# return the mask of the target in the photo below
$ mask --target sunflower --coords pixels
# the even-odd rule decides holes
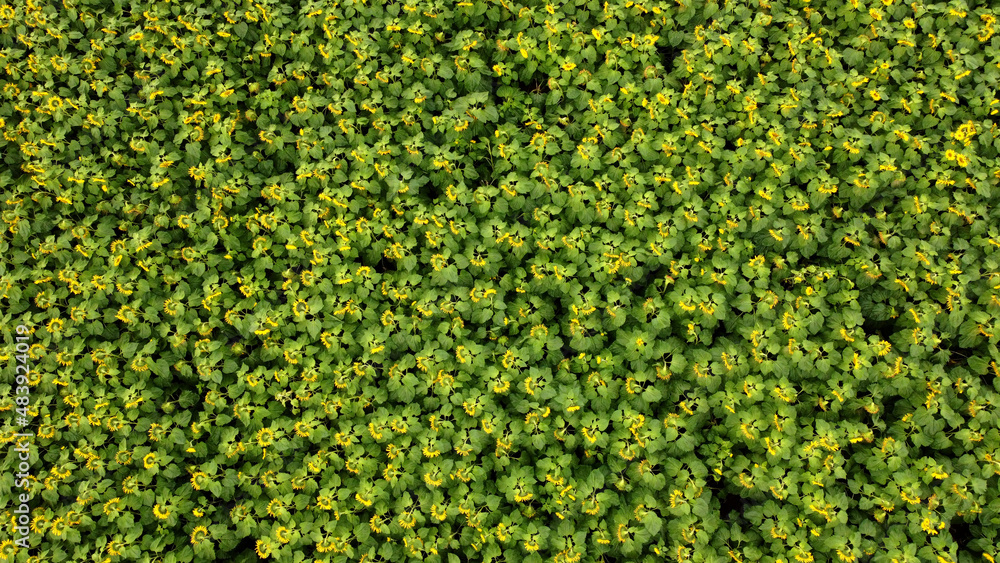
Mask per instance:
[[[132,452],[125,450],[119,450],[115,455],[115,463],[118,463],[120,465],[129,465],[132,460]]]
[[[32,521],[31,526],[31,530],[37,534],[43,533],[46,527],[49,523],[49,519],[44,515],[40,515],[35,517]]]
[[[321,340],[323,344],[326,348],[330,348],[332,345],[332,339],[331,341],[332,335],[326,331],[321,334]]]
[[[163,308],[164,312],[172,316],[178,312],[178,303],[169,298],[164,301]]]
[[[296,316],[302,316],[308,314],[310,309],[308,303],[303,299],[299,299],[295,301],[293,307],[293,311]]]
[[[416,520],[414,516],[410,514],[402,515],[398,520],[399,525],[407,529],[413,529],[416,523]]]
[[[247,508],[242,504],[236,504],[230,512],[230,517],[236,522],[241,522],[246,519],[249,514]]]
[[[320,495],[317,499],[317,505],[320,509],[324,510],[328,510],[332,509],[332,497],[326,494]]]
[[[284,510],[283,502],[279,499],[275,498],[270,501],[267,506],[267,513],[271,516],[276,518],[279,512]]]
[[[286,527],[281,526],[276,530],[275,535],[279,542],[283,544],[289,543],[291,539],[290,532]]]
[[[112,367],[107,364],[99,364],[94,372],[99,376],[104,377],[109,377],[112,373]]]
[[[150,440],[155,442],[159,442],[164,436],[166,431],[161,425],[157,423],[153,423],[148,431],[148,435]]]
[[[62,517],[58,517],[52,521],[50,529],[52,534],[58,537],[62,536],[68,526],[67,525]]]
[[[191,477],[190,481],[195,490],[202,490],[200,485],[203,485],[208,476],[203,472],[196,472]]]
[[[124,427],[125,425],[124,421],[117,415],[115,415],[106,422],[106,426],[110,432],[116,432]]]
[[[150,453],[143,457],[143,464],[146,469],[152,469],[156,464],[156,453]]]
[[[154,516],[159,519],[164,520],[170,516],[171,512],[166,509],[161,509],[161,504],[155,504],[153,510]]]
[[[119,556],[124,548],[124,545],[120,542],[114,541],[110,541],[106,546],[106,552],[112,556]]]
[[[115,497],[104,503],[103,508],[103,513],[109,516],[113,508],[116,512],[118,508],[117,506],[112,506],[113,504],[116,505],[122,500],[118,497]]]
[[[314,368],[306,368],[300,375],[302,381],[309,382],[314,382],[318,379],[319,371]]]
[[[437,505],[433,505],[431,509],[432,514],[434,518],[442,522],[447,518],[447,507],[438,507]]]
[[[56,356],[57,363],[64,367],[71,367],[74,362],[72,354],[65,351],[59,351]],[[60,323],[61,326],[61,320]],[[51,326],[50,329],[51,332]]]
[[[257,436],[257,441],[259,446],[263,448],[268,446],[272,444],[274,439],[274,434],[272,430],[265,428],[258,431]]]
[[[262,485],[267,488],[271,488],[275,485],[273,480],[275,472],[273,470],[269,470],[262,474],[259,479]]]
[[[322,553],[327,553],[333,550],[335,545],[333,539],[324,539],[316,544],[316,548],[317,552]]]
[[[127,324],[133,323],[136,319],[135,315],[135,311],[131,308],[125,305],[123,305],[115,316],[121,321]]]
[[[265,559],[269,556],[271,552],[271,548],[269,543],[262,539],[263,540],[257,540],[256,545],[256,553],[260,558]]]
[[[198,526],[194,528],[191,534],[191,541],[192,545],[200,543],[209,539],[207,527],[203,526]]]
[[[137,357],[132,360],[130,366],[134,372],[141,373],[149,370],[148,362],[147,358],[141,357]]]
[[[138,485],[137,481],[137,477],[134,475],[130,475],[123,480],[122,487],[122,491],[126,494],[130,494],[134,493]]]
[[[299,436],[305,438],[309,437],[311,428],[309,427],[308,423],[304,423],[303,420],[295,423],[294,429],[295,433]]]

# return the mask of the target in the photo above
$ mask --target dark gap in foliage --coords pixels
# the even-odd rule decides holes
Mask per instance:
[[[866,335],[875,335],[884,340],[888,340],[891,335],[896,333],[898,329],[896,319],[879,320],[876,318],[866,316],[862,328]]]
[[[639,298],[644,298],[646,294],[646,290],[650,279],[656,279],[656,275],[651,272],[637,280],[630,285],[633,295]]]
[[[945,367],[963,367],[971,371],[976,372],[969,364],[969,359],[982,355],[982,352],[974,348],[966,348],[956,344],[952,344],[952,339],[942,340],[939,346],[940,350],[946,351],[949,355],[949,359]],[[981,382],[988,387],[992,387],[992,381],[994,377],[991,369],[988,366],[986,373],[980,374]],[[980,360],[985,364],[987,358],[980,357]]]
[[[552,300],[552,317],[545,320],[556,320],[565,318],[569,318],[569,313],[568,309],[562,299],[557,298]]]
[[[224,333],[228,338],[226,346],[230,346],[245,339],[241,334],[237,333],[232,333],[231,335],[228,331]]]
[[[644,300],[647,296],[647,290],[650,283],[656,283],[663,279],[668,272],[667,265],[647,263],[644,268],[645,272],[643,276],[633,282],[631,287],[635,296]]]
[[[389,272],[396,272],[396,263],[383,257],[375,263],[373,267],[374,271],[380,274],[385,274]]]
[[[730,493],[722,491],[721,484],[714,486],[710,483],[708,489],[718,489],[713,491],[713,498],[718,498],[720,502],[719,516],[726,525],[738,524],[743,527],[749,524],[748,520],[744,516],[746,508],[753,505],[740,495]]]
[[[255,548],[256,550],[256,540],[251,534],[242,539],[238,545],[231,551],[226,554],[227,556],[242,555],[247,555],[252,553],[256,558]]]
[[[668,72],[675,67],[675,59],[680,56],[683,49],[679,46],[675,47],[671,47],[664,44],[656,50],[664,67]]]
[[[897,395],[893,395],[883,399],[881,406],[881,410],[884,414],[885,418],[891,420],[895,420],[902,417],[904,413],[900,413],[897,417],[895,411],[900,401],[904,398]]]
[[[577,355],[572,348],[565,344],[564,344],[560,350],[562,355],[562,359],[571,359]],[[567,339],[564,339],[564,343],[567,342]]]
[[[523,81],[519,81],[518,84],[521,91],[531,94],[541,94],[546,86],[544,81],[540,79],[533,79],[535,80]]]
[[[976,355],[978,351],[974,348],[968,348],[962,347],[951,339],[943,339],[939,346],[940,349],[948,351],[950,355],[948,365],[952,366],[966,363],[967,359]]]
[[[950,523],[949,528],[952,538],[959,546],[968,547],[971,541],[974,539],[971,530],[970,524],[966,522],[960,517],[955,516]]]

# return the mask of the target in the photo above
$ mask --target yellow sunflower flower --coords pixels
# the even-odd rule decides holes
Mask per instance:
[[[203,526],[198,526],[194,528],[191,534],[191,543],[196,544],[200,543],[209,539],[207,527]]]

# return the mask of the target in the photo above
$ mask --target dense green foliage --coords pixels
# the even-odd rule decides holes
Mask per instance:
[[[751,562],[994,563],[999,525],[1000,204],[997,128],[1000,46],[995,9],[893,0],[538,2],[513,0],[261,3],[30,0],[0,7],[0,188],[2,215],[0,302],[7,339],[0,407],[11,421],[2,438],[12,447],[19,415],[32,418],[31,550],[16,549],[12,526],[0,527],[0,558],[36,561],[274,561]],[[17,455],[10,453],[0,469],[7,518],[14,519]],[[17,410],[14,365],[30,365],[30,406]],[[30,327],[30,354],[15,352],[17,325]]]

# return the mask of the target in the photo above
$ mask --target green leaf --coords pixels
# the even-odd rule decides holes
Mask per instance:
[[[646,531],[652,536],[656,536],[662,528],[662,520],[654,513],[650,512],[643,517],[643,524]]]

